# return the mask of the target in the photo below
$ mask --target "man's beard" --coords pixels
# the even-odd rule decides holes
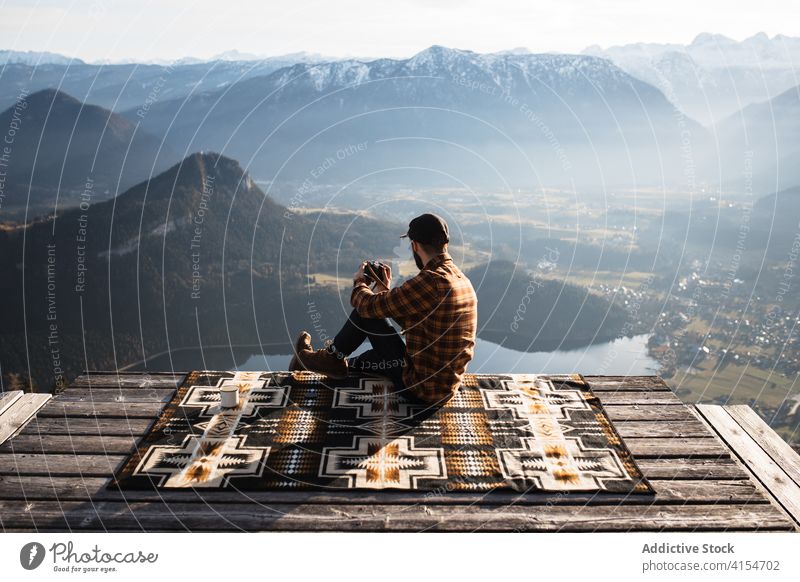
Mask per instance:
[[[420,256],[412,249],[412,253],[417,267],[421,270],[423,269],[425,265],[422,260]]]

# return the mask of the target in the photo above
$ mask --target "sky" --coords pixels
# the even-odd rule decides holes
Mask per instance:
[[[741,40],[762,31],[774,35],[800,36],[800,3],[795,0],[761,0],[757,2],[733,0],[580,0],[327,0],[255,1],[233,0],[0,0],[0,49],[49,51],[90,61],[149,60],[172,60],[188,56],[206,58],[233,49],[266,57],[302,51],[337,57],[408,57],[433,44],[490,53],[524,46],[534,52],[579,52],[589,45],[609,46],[643,41],[688,44],[700,32],[713,32]]]

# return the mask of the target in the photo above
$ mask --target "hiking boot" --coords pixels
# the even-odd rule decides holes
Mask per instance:
[[[298,358],[301,366],[308,371],[315,372],[336,379],[345,379],[348,375],[348,367],[346,358],[340,358],[333,352],[325,348],[320,348],[315,351],[299,351]]]
[[[298,358],[298,353],[307,351],[311,352],[313,351],[310,334],[306,331],[302,331],[295,343],[293,356],[289,364],[288,371],[304,370]]]
[[[295,355],[290,363],[290,370],[305,370],[325,375],[331,378],[338,379],[345,379],[348,375],[348,367],[346,358],[340,357],[334,352],[326,348],[320,348],[315,351],[311,344],[310,334],[304,331],[300,335],[295,346]]]

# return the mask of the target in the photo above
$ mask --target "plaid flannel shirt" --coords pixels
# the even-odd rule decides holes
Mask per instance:
[[[430,403],[442,402],[454,394],[461,382],[468,363],[473,358],[477,325],[477,298],[471,282],[454,263],[449,253],[444,252],[431,259],[416,276],[389,290],[374,293],[364,280],[356,282],[351,293],[351,304],[361,316],[375,318],[392,318],[399,324],[406,339],[406,356],[402,376],[407,389],[420,400]]]

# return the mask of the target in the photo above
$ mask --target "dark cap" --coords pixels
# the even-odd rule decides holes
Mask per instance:
[[[449,243],[449,230],[446,221],[441,217],[435,214],[427,213],[419,216],[411,220],[407,233],[402,235],[401,238],[407,237],[414,241],[425,244],[442,244]]]

